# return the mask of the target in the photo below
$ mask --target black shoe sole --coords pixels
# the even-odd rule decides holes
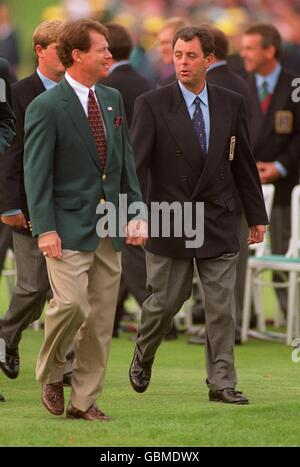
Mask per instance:
[[[16,373],[12,373],[7,371],[7,370],[2,364],[2,362],[0,362],[0,368],[5,375],[10,379],[16,379],[18,377],[19,373],[19,371]]]

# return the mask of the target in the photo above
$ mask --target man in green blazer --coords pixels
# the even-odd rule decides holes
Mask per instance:
[[[66,412],[67,417],[104,421],[110,419],[94,404],[102,389],[112,331],[120,277],[120,252],[122,245],[122,232],[118,236],[108,235],[99,237],[96,230],[99,218],[95,210],[112,204],[118,210],[119,193],[127,195],[128,204],[142,200],[129,138],[122,100],[118,91],[94,84],[108,74],[111,55],[108,49],[106,28],[97,22],[85,19],[67,23],[59,39],[58,54],[67,71],[64,79],[59,85],[36,98],[28,108],[25,119],[25,145],[24,164],[25,184],[33,235],[39,237],[39,247],[46,258],[49,277],[54,296],[47,309],[45,320],[45,340],[38,358],[36,372],[38,381],[42,383],[42,402],[52,414],[61,415],[64,411],[64,399],[62,382],[66,350],[74,339],[75,354],[70,401]],[[145,240],[141,231],[145,226],[144,222],[131,219],[127,225],[127,243],[142,245]]]

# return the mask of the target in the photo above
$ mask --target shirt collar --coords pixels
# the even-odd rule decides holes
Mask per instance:
[[[65,77],[65,78],[77,94],[82,94],[80,95],[88,96],[89,90],[91,89],[94,93],[95,91],[95,85],[91,86],[91,88],[88,87],[79,82],[74,79],[66,72]]]
[[[113,64],[112,64],[109,70],[109,74],[110,74],[117,68],[121,66],[128,65],[130,64],[129,60],[122,60],[117,62]]]
[[[37,68],[37,73],[43,84],[46,90],[48,90],[52,88],[58,84],[58,82],[52,80],[47,77],[38,69]]]
[[[197,96],[200,98],[202,104],[208,106],[208,94],[206,81],[203,89],[199,94],[195,94],[191,91],[186,88],[179,80],[178,82],[179,86],[183,95],[185,101],[188,108],[190,108],[194,101]]]
[[[261,89],[263,82],[266,81],[268,85],[268,90],[272,95],[273,93],[275,88],[282,68],[280,64],[278,63],[277,63],[273,71],[269,74],[265,76],[261,75],[257,73],[255,75],[257,89]]]
[[[225,65],[227,65],[227,60],[220,60],[210,65],[207,71],[209,71],[215,68]]]

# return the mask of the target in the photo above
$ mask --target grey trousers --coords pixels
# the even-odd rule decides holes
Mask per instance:
[[[17,283],[13,291],[12,298],[6,313],[0,321],[0,337],[4,339],[7,347],[10,349],[16,349],[21,338],[22,332],[32,322],[39,318],[43,310],[47,296],[52,294],[49,283],[45,259],[40,252],[37,245],[37,240],[29,236],[19,233],[13,232],[13,239],[17,270]]]
[[[196,264],[205,295],[206,345],[206,355],[207,385],[211,389],[235,388],[237,382],[234,364],[235,312],[234,290],[236,275],[236,265],[239,254],[230,254],[212,259],[196,259]],[[152,293],[148,299],[143,303],[141,320],[136,344],[139,357],[144,364],[152,361],[164,335],[169,329],[172,319],[191,294],[193,273],[193,259],[177,259],[160,256],[147,252],[146,256],[147,266],[147,286],[151,289]]]

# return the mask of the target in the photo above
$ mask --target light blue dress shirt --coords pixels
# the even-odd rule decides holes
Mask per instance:
[[[204,121],[206,137],[206,150],[208,154],[209,143],[210,131],[210,117],[208,99],[208,94],[206,82],[203,90],[197,95],[192,92],[185,87],[179,80],[178,82],[179,86],[181,90],[187,109],[192,120],[195,110],[195,106],[194,101],[196,97],[200,97],[200,105],[202,112]]]

